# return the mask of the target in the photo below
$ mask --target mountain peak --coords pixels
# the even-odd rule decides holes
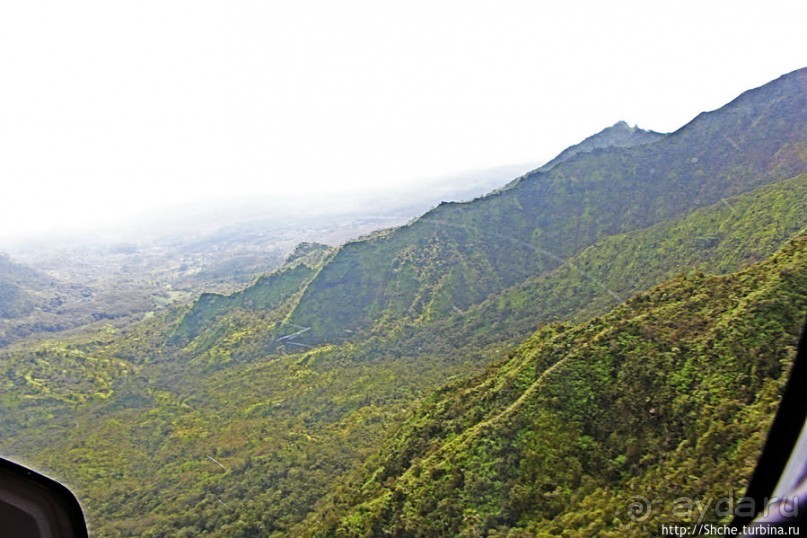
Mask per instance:
[[[625,120],[620,120],[611,126],[607,127],[578,143],[567,148],[551,160],[535,171],[545,172],[579,154],[589,153],[595,150],[613,147],[624,148],[646,144],[658,140],[666,135],[654,131],[642,129],[637,126],[631,127]],[[500,192],[511,188],[520,183],[525,176],[521,176],[494,192]]]
[[[581,142],[568,148],[542,167],[541,170],[547,170],[564,161],[580,153],[587,153],[599,149],[611,147],[631,147],[652,142],[664,136],[663,134],[648,130],[641,129],[637,126],[632,127],[623,119],[610,126],[603,129],[597,133],[588,137]]]
[[[613,147],[626,148],[646,144],[658,140],[666,135],[654,131],[642,129],[637,126],[631,127],[625,120],[620,120],[611,126],[607,127],[578,143],[567,148],[551,160],[535,171],[545,172],[579,154],[588,153],[598,149]],[[497,191],[500,192],[513,187],[519,183],[526,176],[520,176]]]

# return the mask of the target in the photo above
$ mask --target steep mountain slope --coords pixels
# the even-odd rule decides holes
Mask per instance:
[[[42,273],[34,269],[15,262],[7,255],[0,253],[0,318],[12,318],[24,315],[31,311],[34,307],[45,302],[40,295],[44,292],[51,295],[54,281]]]
[[[456,383],[436,393],[365,467],[365,471],[324,504],[320,517],[307,520],[312,534],[348,536],[464,536],[521,531],[533,536],[644,536],[661,522],[691,523],[672,509],[678,496],[715,499],[743,490],[770,422],[807,313],[807,235],[802,234],[771,259],[731,276],[683,276],[638,296],[605,316],[577,326],[551,325],[539,331],[508,360],[475,379]],[[631,503],[639,492],[647,499],[649,512],[631,521]],[[720,513],[711,506],[702,521],[720,521]]]
[[[542,319],[555,316],[564,319],[607,311],[617,301],[591,280],[627,295],[689,268],[729,272],[768,256],[803,226],[807,176],[765,186],[671,222],[605,239],[549,274],[527,281],[467,312],[367,341],[322,347],[300,354],[272,355],[261,344],[264,333],[272,331],[274,314],[235,307],[219,316],[180,356],[168,353],[163,343],[171,326],[156,318],[130,334],[101,334],[79,342],[49,344],[36,348],[3,354],[1,376],[7,381],[0,399],[0,426],[6,434],[0,444],[3,453],[26,456],[72,485],[83,500],[99,537],[163,532],[236,536],[262,529],[285,536],[343,474],[368,457],[384,434],[409,406],[454,375],[467,374],[527,336]],[[207,457],[223,463],[227,472]],[[230,301],[242,304],[237,293]]]
[[[726,199],[674,221],[665,221],[649,228],[607,238],[571,258],[555,270],[526,280],[468,309],[422,323],[415,328],[398,327],[389,334],[358,344],[356,354],[370,356],[408,356],[431,360],[449,356],[463,356],[465,361],[477,362],[495,357],[501,349],[528,336],[539,322],[556,319],[583,319],[604,312],[630,295],[653,286],[683,271],[701,270],[718,273],[730,272],[768,256],[807,225],[807,176],[801,176],[756,189],[750,193]],[[279,311],[260,309],[266,303],[250,300],[249,308],[244,308],[245,298],[265,294],[268,285],[281,275],[295,274],[286,268],[242,292],[226,298],[204,295],[185,316],[177,331],[184,334],[192,324],[197,339],[187,351],[195,356],[212,346],[239,356],[249,356],[257,348],[266,349],[267,343],[260,335],[277,334],[277,323],[299,297],[300,288],[277,286],[274,291],[286,290],[292,301]],[[279,342],[288,350],[310,347],[296,339]],[[300,333],[306,327],[290,328],[290,334]],[[227,335],[239,332],[243,337],[234,339]],[[305,331],[297,336],[305,343]]]
[[[805,95],[802,87],[807,71],[801,71],[744,95],[720,111],[702,116],[680,131],[644,145],[580,153],[546,171],[535,171],[510,189],[468,204],[444,204],[409,226],[378,233],[305,263],[302,256],[235,295],[205,295],[187,312],[159,315],[122,331],[112,327],[37,346],[20,346],[1,353],[0,450],[43,468],[76,488],[98,536],[199,535],[220,536],[287,535],[339,479],[374,452],[385,433],[400,421],[411,405],[451,379],[473,373],[533,332],[535,327],[553,319],[583,321],[676,274],[697,271],[729,272],[768,256],[805,227],[805,178],[791,173],[805,168]],[[343,498],[328,525],[341,525],[343,514],[360,527],[379,520],[351,515],[351,507],[365,497]],[[524,520],[502,525],[530,525],[539,515],[524,513]],[[488,518],[489,505],[467,507]],[[573,433],[557,430],[558,437],[574,442]],[[370,479],[365,493],[374,496],[376,484]],[[478,397],[498,401],[495,391]],[[758,143],[764,148],[742,150]]]
[[[548,166],[520,178],[510,188],[466,204],[444,204],[409,225],[377,233],[342,247],[308,284],[287,319],[289,327],[277,326],[264,343],[271,350],[272,341],[301,327],[309,329],[299,342],[304,345],[335,343],[383,333],[403,322],[417,325],[462,311],[509,287],[557,268],[569,258],[605,236],[643,228],[776,180],[807,171],[807,70],[800,70],[744,94],[720,110],[700,116],[674,134],[664,136],[616,125],[564,153]],[[596,149],[609,141],[629,147]]]
[[[186,343],[199,335],[202,330],[211,328],[219,316],[232,312],[236,309],[243,309],[252,312],[277,312],[280,317],[288,310],[280,308],[300,292],[313,277],[332,251],[331,247],[314,243],[301,243],[292,253],[281,268],[270,274],[261,276],[250,286],[238,292],[228,295],[212,293],[203,293],[184,316],[174,335],[174,343]]]
[[[538,323],[554,320],[584,320],[607,311],[628,297],[683,272],[703,271],[721,274],[735,271],[749,264],[766,258],[807,226],[807,174],[758,188],[749,193],[726,199],[676,220],[663,222],[645,229],[606,238],[572,257],[555,270],[526,280],[466,310],[397,334],[388,345],[399,350],[417,350],[419,356],[433,356],[460,353],[468,360],[495,356],[505,342],[517,342],[531,334]]]
[[[577,155],[607,148],[625,148],[637,146],[653,142],[664,137],[663,133],[641,129],[636,126],[630,127],[625,121],[620,121],[612,126],[608,127],[597,133],[588,137],[579,143],[567,148],[554,158],[540,167],[535,171],[548,171],[556,165]],[[526,175],[517,178],[494,192],[500,192],[511,188],[525,180]]]
[[[635,126],[631,128],[625,121],[621,121],[587,138],[581,142],[562,151],[558,156],[539,168],[542,172],[548,170],[560,163],[582,153],[589,153],[596,150],[614,147],[619,148],[625,148],[637,146],[653,142],[665,136],[661,133],[642,129]]]
[[[647,227],[767,183],[807,172],[807,70],[800,70],[744,94],[718,111],[701,115],[685,127],[654,142],[627,148],[611,148],[578,154],[548,170],[529,173],[515,186],[470,203],[441,205],[409,225],[345,245],[308,285],[289,322],[311,328],[306,341],[311,344],[340,341],[383,331],[402,320],[417,323],[475,305],[489,296],[532,276],[554,269],[567,259],[605,236]]]

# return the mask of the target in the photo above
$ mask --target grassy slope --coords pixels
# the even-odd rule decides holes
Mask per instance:
[[[576,326],[554,324],[538,332],[509,359],[476,378],[441,390],[415,414],[357,476],[324,504],[318,517],[309,518],[307,533],[346,536],[469,536],[491,531],[494,535],[528,536],[643,536],[659,522],[688,519],[673,516],[673,499],[684,496],[716,499],[744,488],[772,416],[807,313],[807,235],[802,235],[769,260],[730,276],[682,276],[640,295],[605,316]],[[627,511],[633,495],[639,493],[653,503],[650,518],[631,522]],[[704,521],[720,519],[711,512]]]
[[[556,297],[554,306],[530,299],[502,309],[527,291],[540,299],[547,290],[568,286],[578,272],[560,269],[554,283],[549,276],[509,292],[470,318],[457,314],[455,322],[425,335],[399,331],[391,338],[322,348],[298,355],[270,355],[254,342],[260,342],[265,322],[236,312],[223,317],[224,336],[199,336],[205,343],[196,354],[170,355],[164,345],[167,328],[157,319],[126,336],[108,334],[69,345],[64,343],[6,354],[4,373],[10,381],[3,400],[4,451],[37,455],[37,462],[75,487],[88,508],[95,530],[102,536],[189,532],[225,536],[245,534],[259,527],[282,534],[301,519],[338,478],[368,457],[409,405],[446,381],[449,376],[471,371],[476,344],[483,342],[507,349],[504,328],[524,310],[525,331],[554,308],[558,318],[567,315],[563,302],[580,297],[580,292]],[[589,273],[614,286],[638,265],[646,270],[630,284],[639,289],[690,266],[726,271],[767,255],[803,225],[802,201],[806,182],[802,176],[738,198],[695,213],[679,221],[607,239],[581,255]],[[657,260],[645,256],[651,246],[677,249],[674,258]],[[455,348],[441,337],[462,330],[470,342]],[[720,238],[707,246],[693,236],[692,230]],[[614,258],[607,272],[594,263]],[[65,389],[65,371],[77,381]],[[89,367],[98,381],[85,377]],[[207,457],[224,463],[226,471]]]

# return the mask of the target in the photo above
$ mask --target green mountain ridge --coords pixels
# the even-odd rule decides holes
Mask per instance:
[[[521,178],[515,186],[469,203],[443,204],[407,226],[380,232],[342,246],[306,286],[286,318],[291,327],[277,326],[265,344],[272,349],[271,340],[293,332],[293,327],[310,327],[300,344],[314,345],[360,339],[372,334],[383,334],[402,320],[415,325],[463,311],[524,280],[554,270],[572,256],[606,236],[646,227],[807,170],[807,98],[803,89],[807,71],[801,70],[745,93],[718,111],[703,114],[676,132],[633,147],[600,149],[576,154],[547,170],[539,169]]]
[[[632,392],[620,400],[608,377],[623,364],[608,355],[612,345],[638,366],[642,349],[663,367],[712,356],[707,340],[721,348],[719,381],[736,388],[739,374],[754,382],[736,394],[703,392],[710,405],[736,410],[738,398],[750,405],[750,415],[725,431],[744,447],[743,469],[750,466],[787,362],[751,373],[732,370],[729,345],[710,323],[743,320],[743,336],[760,361],[777,334],[785,341],[793,331],[778,314],[803,318],[803,236],[775,258],[730,277],[705,277],[697,272],[732,273],[769,257],[806,228],[807,170],[807,69],[747,93],[722,109],[702,116],[680,131],[637,146],[582,152],[544,171],[531,172],[511,188],[469,203],[441,205],[408,226],[382,231],[333,251],[305,244],[280,269],[232,295],[204,294],[187,310],[166,312],[121,331],[110,327],[40,344],[18,345],[0,352],[0,451],[44,469],[74,487],[87,510],[95,536],[281,536],[336,531],[360,534],[383,528],[402,533],[431,533],[431,515],[453,533],[503,529],[527,533],[563,524],[572,529],[612,529],[616,523],[604,516],[576,521],[555,500],[591,513],[602,499],[611,514],[622,501],[601,490],[610,479],[623,492],[629,470],[639,473],[634,486],[647,486],[654,477],[627,438],[603,443],[602,416],[590,394],[618,400],[623,409],[639,409],[652,390],[674,402],[670,386],[623,375]],[[489,452],[475,444],[517,400],[523,402],[502,418],[517,420],[502,438],[518,441],[525,473],[540,486],[514,482],[510,458],[493,439]],[[430,457],[433,449],[460,459],[443,475],[438,460],[426,462],[439,493],[426,494],[412,461]],[[583,340],[603,334],[594,346],[598,368],[589,376],[579,355],[554,366]],[[656,460],[679,457],[677,449],[645,420],[627,424],[665,449]],[[450,481],[466,463],[478,489],[488,483],[489,494]],[[551,406],[542,400],[545,389],[527,391],[551,366]],[[538,412],[550,435],[529,432],[531,416],[521,414],[522,407]],[[574,430],[557,423],[555,412],[574,414]],[[561,439],[574,449],[560,455],[552,451]],[[673,410],[681,417],[693,409],[681,400]],[[561,455],[577,459],[565,475]],[[701,437],[706,419],[685,435]],[[776,306],[795,293],[794,308]],[[683,458],[680,469],[704,470]],[[535,463],[547,449],[547,470]],[[689,365],[679,383],[695,379]],[[680,320],[680,327],[663,326],[664,319]],[[748,282],[759,284],[759,294],[749,293]],[[542,513],[529,508],[544,504],[553,508]],[[570,387],[555,372],[578,382]],[[579,450],[594,447],[589,461]],[[725,484],[712,476],[704,486]],[[680,319],[690,309],[701,317]],[[752,328],[766,335],[755,343]],[[492,361],[497,365],[469,380]]]
[[[189,342],[216,321],[217,317],[237,308],[247,309],[253,311],[276,311],[285,303],[292,299],[314,276],[333,249],[325,245],[301,243],[280,269],[270,274],[258,277],[252,285],[238,292],[228,295],[212,293],[203,293],[184,316],[174,335],[174,343]]]
[[[683,272],[703,271],[720,274],[732,272],[771,255],[783,244],[807,226],[807,176],[798,176],[701,209],[679,219],[663,222],[646,229],[609,237],[593,245],[546,274],[530,278],[467,310],[423,326],[412,334],[395,340],[395,346],[434,355],[450,353],[454,349],[462,349],[469,358],[491,348],[487,356],[494,356],[505,341],[517,342],[533,332],[538,321],[559,320],[583,321],[594,315],[602,314],[628,297]]]
[[[553,288],[568,288],[564,301],[582,297],[583,313],[588,300],[567,280],[590,281],[568,266],[490,300],[478,316],[455,315],[455,320],[391,337],[272,358],[253,345],[250,331],[263,332],[262,323],[229,315],[219,320],[229,336],[210,342],[188,363],[165,355],[139,332],[124,338],[114,334],[75,344],[50,344],[31,354],[21,351],[6,357],[4,378],[14,380],[1,400],[6,454],[11,445],[19,455],[37,448],[39,464],[65,479],[80,493],[101,536],[142,535],[149,529],[173,534],[186,527],[192,535],[206,532],[200,522],[207,522],[212,535],[237,535],[235,528],[254,529],[259,524],[284,535],[340,477],[370,453],[410,404],[444,383],[447,376],[469,373],[520,340],[542,318],[526,314],[520,331],[517,312],[542,312],[535,299],[523,299],[505,310],[502,305],[528,290],[536,297]],[[700,211],[674,222],[610,238],[582,253],[573,263],[596,273],[595,260],[607,260],[617,251],[625,261],[612,265],[611,274],[627,278],[632,266],[647,267],[651,280],[636,279],[635,287],[688,267],[730,271],[768,255],[804,225],[803,204],[807,178],[801,177],[771,185]],[[654,262],[659,274],[639,246],[662,248],[668,256]],[[721,239],[709,247],[691,233],[692,229]],[[223,463],[230,471],[220,475],[208,455]],[[604,303],[596,308],[606,311],[614,299],[601,295]],[[238,504],[238,512],[229,510],[217,501]],[[248,361],[225,361],[223,357],[241,355]],[[268,474],[276,477],[267,483],[259,478]],[[144,357],[133,363],[119,357]],[[474,356],[487,344],[488,354]],[[157,326],[158,343],[165,330]],[[250,499],[248,510],[241,502]]]
[[[745,487],[785,380],[807,312],[807,235],[802,234],[769,260],[733,275],[680,277],[637,296],[605,316],[577,326],[549,325],[525,342],[512,357],[478,377],[441,389],[420,408],[348,484],[339,489],[307,523],[304,534],[335,536],[558,536],[641,536],[673,516],[672,500],[678,496],[718,498]],[[638,490],[652,500],[650,518],[639,522],[629,520],[629,500]],[[720,521],[719,514],[707,514],[706,522]]]
[[[600,149],[633,147],[653,142],[663,138],[665,134],[639,128],[637,126],[631,127],[624,121],[620,121],[612,126],[608,127],[577,144],[566,149],[550,161],[537,170],[546,171],[558,164],[582,153],[588,153]],[[520,182],[520,178],[508,185],[511,186]]]
[[[721,109],[698,117],[685,127],[654,142],[627,148],[609,148],[578,154],[546,171],[528,173],[517,185],[469,203],[442,204],[409,225],[344,245],[309,284],[288,319],[293,324],[312,328],[306,339],[311,344],[341,341],[386,330],[391,320],[415,323],[469,307],[514,284],[557,267],[563,261],[605,236],[643,228],[768,183],[807,171],[807,98],[804,89],[807,70],[799,70],[739,97]]]

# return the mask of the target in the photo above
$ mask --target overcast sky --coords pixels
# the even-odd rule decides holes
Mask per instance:
[[[619,120],[662,132],[677,129],[701,111],[717,108],[744,91],[807,64],[807,2],[799,1],[475,1],[238,1],[46,1],[2,2],[0,23],[0,235],[70,229],[182,202],[307,191],[328,192],[378,188],[464,170],[549,159],[567,146]]]

